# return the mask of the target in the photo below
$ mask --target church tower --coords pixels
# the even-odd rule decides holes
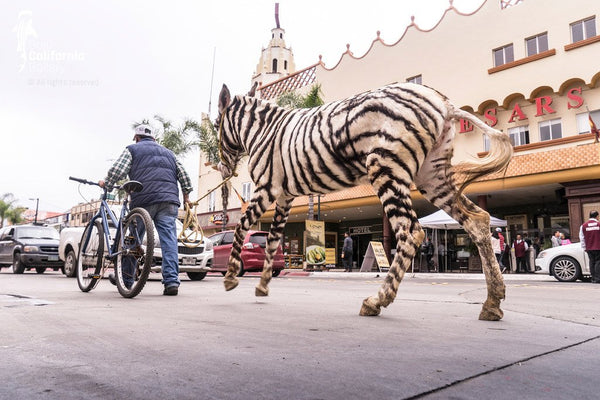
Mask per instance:
[[[280,27],[279,18],[279,3],[275,3],[275,17],[276,27],[271,30],[272,36],[268,47],[262,49],[261,56],[252,79],[252,84],[258,81],[258,86],[260,87],[287,76],[295,72],[295,66],[293,54],[291,47],[286,47],[284,38],[285,30]]]

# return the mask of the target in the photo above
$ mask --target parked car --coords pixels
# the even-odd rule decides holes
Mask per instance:
[[[589,267],[589,260],[587,255],[578,242],[571,244],[549,248],[539,253],[535,261],[536,272],[550,275],[559,281],[564,282],[572,282],[590,276]]]
[[[265,258],[265,250],[268,236],[268,232],[251,230],[247,233],[242,246],[241,255],[242,263],[239,271],[238,276],[242,276],[248,271],[262,271]],[[217,233],[207,238],[213,242],[213,250],[214,256],[211,271],[217,271],[225,275],[227,268],[228,259],[231,253],[234,236],[234,231],[230,230]],[[277,277],[285,266],[283,252],[280,244],[279,245],[274,258],[273,265],[273,276]]]
[[[188,247],[181,243],[178,244],[179,269],[181,274],[185,272],[190,280],[202,280],[211,269],[213,256],[212,243],[207,238],[203,238],[200,244],[196,243],[192,246]],[[64,270],[65,276],[72,277],[76,276],[77,256],[80,242],[84,227],[72,227],[61,230],[58,252],[59,257],[63,260],[65,265]],[[152,268],[152,272],[161,272],[162,256],[158,234],[155,229],[154,264]],[[176,220],[178,236],[183,227],[181,222]],[[112,238],[115,231],[111,230]]]
[[[58,257],[59,234],[57,230],[51,227],[36,225],[20,225],[4,227],[0,231],[0,268],[12,266],[14,274],[21,274],[26,270],[34,268],[38,274],[44,273],[47,268],[51,268],[56,271],[63,268],[64,262]]]

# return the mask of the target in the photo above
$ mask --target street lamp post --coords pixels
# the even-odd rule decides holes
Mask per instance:
[[[34,224],[38,223],[37,222],[38,210],[39,202],[39,198],[31,198],[28,200],[36,200],[36,208],[34,220]]]

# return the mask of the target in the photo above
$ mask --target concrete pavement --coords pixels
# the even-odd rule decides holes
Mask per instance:
[[[314,272],[304,277],[283,275],[271,281],[269,298],[254,298],[257,276],[243,277],[235,291],[224,292],[222,276],[210,275],[202,281],[183,281],[179,297],[162,297],[162,284],[153,279],[136,299],[122,299],[106,280],[90,293],[80,293],[75,281],[54,273],[15,275],[3,270],[0,274],[0,399],[227,399],[239,400],[258,399],[345,399],[596,399],[600,386],[596,379],[600,346],[600,286],[582,282],[565,284],[541,275],[507,275],[507,300],[501,304],[506,316],[499,323],[476,320],[486,292],[482,274],[408,274],[401,285],[396,300],[377,317],[357,316],[363,298],[377,293],[385,274],[371,273]]]

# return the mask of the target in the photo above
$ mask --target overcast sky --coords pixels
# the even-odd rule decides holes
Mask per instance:
[[[71,175],[96,181],[103,178],[111,163],[132,140],[131,123],[159,114],[178,125],[187,117],[199,120],[201,113],[208,111],[211,89],[211,72],[215,52],[214,79],[212,90],[212,118],[216,112],[216,100],[222,84],[226,83],[234,94],[247,92],[263,47],[268,45],[274,21],[274,0],[218,0],[213,1],[179,0],[162,1],[92,0],[18,0],[3,3],[0,19],[0,194],[13,193],[20,205],[35,209],[35,198],[39,198],[40,210],[63,212],[78,203],[99,197],[99,188],[81,186],[67,179]],[[327,67],[335,66],[348,43],[355,56],[363,56],[379,30],[385,43],[394,43],[401,36],[414,14],[416,24],[425,29],[434,26],[450,3],[446,0],[394,0],[346,1],[279,0],[280,23],[286,34],[286,45],[292,47],[297,70],[317,62],[320,54]],[[197,198],[198,153],[194,152],[183,159],[195,187],[192,199]],[[454,7],[466,13],[476,10],[484,0],[454,0]]]

